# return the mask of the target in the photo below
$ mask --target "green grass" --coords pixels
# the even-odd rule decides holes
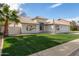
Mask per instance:
[[[22,56],[29,55],[36,52],[47,49],[48,48],[61,44],[72,40],[75,39],[79,38],[79,35],[69,34],[58,34],[54,35],[48,34],[35,34],[33,35],[28,35],[14,36],[15,37],[10,36],[5,38],[4,43],[3,50],[2,51],[2,55],[11,56]]]

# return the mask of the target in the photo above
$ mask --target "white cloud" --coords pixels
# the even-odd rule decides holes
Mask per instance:
[[[75,17],[73,18],[66,18],[66,20],[72,21],[73,20],[77,22],[78,20],[79,22],[79,17]]]
[[[54,4],[49,7],[51,8],[55,8],[63,4],[61,3],[56,3],[58,4]]]
[[[20,15],[23,11],[23,8],[21,8],[22,3],[7,3],[10,7],[11,10],[18,10],[19,12]]]
[[[21,4],[17,3],[7,3],[10,7],[11,11],[13,9],[17,10],[20,9]]]

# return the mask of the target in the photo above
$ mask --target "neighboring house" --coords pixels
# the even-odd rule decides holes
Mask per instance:
[[[9,32],[8,30],[9,34],[10,35],[23,34],[34,33],[38,33],[42,32],[45,33],[43,32],[52,33],[68,33],[70,30],[70,22],[62,19],[56,20],[49,20],[45,18],[41,17],[38,16],[38,17],[31,19],[33,18],[27,17],[20,17],[20,22],[22,22],[18,24],[14,24],[14,23],[9,25]]]

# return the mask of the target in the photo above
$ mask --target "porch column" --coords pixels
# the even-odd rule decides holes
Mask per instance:
[[[36,32],[40,32],[39,24],[36,24]]]

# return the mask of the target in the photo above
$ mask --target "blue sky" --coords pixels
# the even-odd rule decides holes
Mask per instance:
[[[25,3],[27,4],[23,4],[20,6],[27,15],[33,17],[37,16],[41,16],[49,18],[70,18],[79,17],[79,4],[74,3],[73,5],[73,3],[71,4],[65,3],[67,4],[59,4],[58,6],[54,7],[53,6],[57,4],[49,3],[34,3],[36,4],[32,3]]]
[[[35,16],[42,16],[42,17],[46,17],[46,18],[53,19],[53,18],[67,18],[67,19],[74,19],[74,20],[76,19],[77,20],[79,19],[79,3],[24,3],[24,4],[19,4],[15,6],[14,7],[18,7],[18,5],[19,5],[19,8],[24,12],[24,14],[26,13],[27,14],[27,16],[30,16],[30,17],[35,17]],[[12,5],[13,6],[13,5]],[[13,7],[12,8],[13,8]]]

